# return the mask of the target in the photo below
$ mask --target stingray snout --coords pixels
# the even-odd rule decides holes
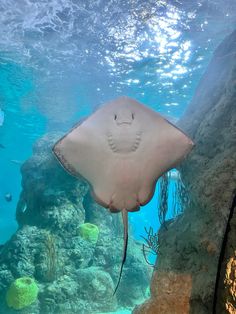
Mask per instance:
[[[130,125],[132,124],[134,119],[135,119],[135,114],[131,110],[125,109],[123,107],[123,109],[115,113],[114,114],[114,119],[116,123],[118,126],[123,125]]]

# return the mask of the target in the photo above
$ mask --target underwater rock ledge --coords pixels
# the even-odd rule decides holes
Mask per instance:
[[[236,258],[235,254],[236,244],[236,238],[235,227],[236,215],[233,211],[229,222],[230,211],[236,191],[236,30],[223,41],[221,45],[217,48],[209,65],[184,116],[179,123],[180,127],[192,138],[196,145],[191,154],[180,167],[182,178],[189,191],[190,203],[183,215],[169,224],[167,230],[163,228],[159,231],[160,252],[157,264],[157,269],[153,275],[151,285],[151,298],[132,312],[136,314],[161,314],[168,313],[183,314],[236,313],[235,299],[236,295],[236,280],[235,276]],[[227,225],[228,224],[230,232],[226,242],[222,248]],[[218,260],[223,249],[225,253],[222,262]]]

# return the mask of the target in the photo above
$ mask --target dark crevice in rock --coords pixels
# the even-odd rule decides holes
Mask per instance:
[[[236,207],[236,192],[235,190],[231,208],[230,209],[228,220],[224,236],[222,243],[221,250],[218,263],[218,267],[217,272],[215,286],[215,290],[213,302],[213,314],[217,314],[218,296],[219,285],[221,277],[221,274],[223,267],[228,240],[229,233],[231,229],[231,225],[230,223],[233,217],[234,211]]]

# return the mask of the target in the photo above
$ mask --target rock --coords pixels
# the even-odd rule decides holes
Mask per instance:
[[[191,278],[188,274],[178,274],[171,272],[155,272],[152,280],[151,289],[152,295],[152,299],[143,304],[142,307],[137,307],[134,313],[154,313],[168,313],[179,314],[190,313],[190,306],[189,301],[192,283]]]
[[[223,313],[227,313],[232,314],[236,313],[236,302],[235,304],[236,296],[236,249],[235,251],[236,243],[236,212],[235,214],[236,206],[236,195],[231,208],[231,218],[229,221],[225,236],[225,241],[224,250],[222,251],[221,262],[221,266],[219,270],[218,276],[218,288],[216,297],[216,311],[218,314]]]
[[[196,91],[195,95],[179,125],[193,140],[196,145],[192,152],[182,165],[180,169],[183,181],[188,190],[190,202],[184,213],[168,226],[168,229],[162,228],[159,233],[159,246],[160,252],[155,271],[153,275],[151,286],[151,298],[141,306],[135,309],[133,313],[138,314],[188,313],[205,314],[212,313],[215,306],[217,313],[235,313],[233,302],[235,295],[235,277],[234,273],[235,265],[235,253],[236,241],[235,232],[231,231],[227,244],[226,261],[220,264],[221,269],[221,278],[219,283],[217,299],[215,288],[218,271],[218,264],[224,237],[235,192],[236,172],[236,58],[236,31],[226,38],[216,51],[211,62]],[[235,219],[232,218],[230,224],[235,231]]]
[[[84,197],[88,191],[88,186],[86,182],[82,180],[78,180],[67,173],[63,169],[55,159],[51,151],[52,144],[62,135],[54,134],[50,134],[38,141],[33,148],[34,154],[31,158],[24,163],[21,169],[22,175],[22,185],[23,189],[18,203],[16,215],[18,222],[20,226],[24,224],[35,225],[45,228],[48,227],[56,233],[63,229],[63,234],[76,234],[78,224],[83,222],[85,218],[85,211],[82,203]],[[32,194],[32,187],[34,191]]]
[[[114,290],[114,284],[110,274],[96,267],[89,267],[91,268],[78,270],[77,274],[78,282],[78,288],[81,292],[80,298],[88,303],[92,300],[96,305],[93,309],[93,311],[100,312],[105,312],[112,311],[117,308],[117,303],[116,298],[113,294]]]

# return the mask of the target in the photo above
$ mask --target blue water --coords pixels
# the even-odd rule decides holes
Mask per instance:
[[[225,36],[233,30],[236,20],[236,5],[234,1],[188,1],[182,4],[178,1],[165,2],[151,1],[137,1],[134,5],[131,0],[117,6],[115,1],[96,1],[91,3],[70,1],[17,1],[11,0],[0,4],[1,15],[0,26],[1,37],[0,42],[0,109],[4,111],[5,117],[4,122],[0,129],[0,143],[6,148],[0,148],[0,243],[4,243],[16,231],[15,210],[21,188],[20,164],[31,155],[34,142],[48,131],[57,130],[66,131],[80,118],[88,115],[103,102],[124,94],[135,98],[174,121],[178,120],[184,112],[209,61],[215,48]],[[158,197],[157,192],[150,203],[138,213],[130,215],[130,221],[133,226],[133,234],[138,240],[146,227],[152,226],[155,230],[159,227],[158,220],[153,224],[153,217],[157,218],[157,205]],[[10,192],[14,199],[8,203],[3,196]],[[171,217],[170,211],[167,218]]]

